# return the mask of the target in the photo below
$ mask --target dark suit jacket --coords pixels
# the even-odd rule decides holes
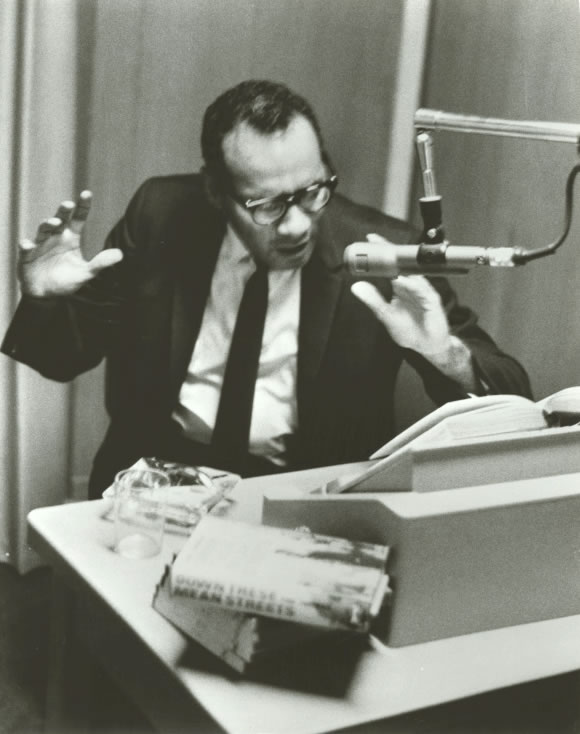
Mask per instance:
[[[112,423],[98,457],[99,485],[110,481],[115,472],[143,455],[154,455],[160,451],[161,432],[166,428],[185,376],[200,325],[225,224],[219,212],[207,203],[199,175],[181,175],[148,180],[136,193],[125,214],[109,235],[107,245],[123,249],[126,258],[72,297],[40,304],[31,299],[22,299],[1,350],[54,380],[69,380],[107,358],[106,404]],[[406,224],[336,195],[322,215],[315,253],[302,272],[297,391],[299,429],[293,445],[291,469],[364,459],[394,434],[393,402],[396,376],[404,358],[419,371],[428,394],[440,404],[466,395],[418,355],[395,344],[369,310],[349,292],[353,279],[342,267],[343,249],[374,231],[397,243],[417,242],[417,232]],[[471,348],[476,371],[492,392],[530,393],[526,373],[516,361],[500,351],[476,323],[474,312],[458,305],[454,294],[445,279],[435,279],[453,331]],[[380,285],[387,298],[391,294],[390,280]]]

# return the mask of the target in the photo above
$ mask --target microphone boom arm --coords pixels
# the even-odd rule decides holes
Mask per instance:
[[[553,142],[574,143],[580,154],[580,124],[568,123],[533,121],[522,121],[456,114],[435,110],[422,108],[416,111],[414,118],[415,129],[429,131],[446,131],[483,134],[501,136],[532,139]]]
[[[442,222],[441,196],[437,193],[434,173],[432,132],[437,130],[509,136],[556,142],[575,143],[580,153],[580,125],[575,124],[508,120],[459,115],[420,108],[415,114],[416,140],[425,194],[419,201],[424,224],[421,244],[403,245],[392,243],[360,242],[349,245],[344,251],[344,264],[353,276],[366,278],[377,277],[395,278],[400,274],[465,274],[474,266],[513,267],[554,253],[569,235],[572,219],[574,182],[580,170],[580,163],[573,167],[568,176],[565,189],[565,212],[564,231],[557,240],[543,247],[531,250],[509,247],[454,246],[446,240]]]
[[[440,130],[533,139],[554,142],[574,143],[580,154],[580,125],[571,123],[528,121],[518,121],[496,118],[462,115],[427,109],[420,109],[415,113],[414,122],[417,133],[416,139],[425,195],[419,199],[424,224],[423,241],[417,254],[417,262],[426,266],[437,263],[444,264],[447,243],[444,236],[442,221],[441,198],[436,191],[433,158],[433,131]],[[575,179],[580,171],[580,163],[571,169],[567,179],[565,191],[565,212],[564,231],[558,239],[543,247],[532,250],[505,248],[495,248],[504,252],[512,249],[512,265],[521,265],[531,260],[553,254],[567,237],[571,226],[573,207],[573,190]],[[508,263],[485,262],[492,265]]]

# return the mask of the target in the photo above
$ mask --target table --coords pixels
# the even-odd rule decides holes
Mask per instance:
[[[358,731],[388,731],[383,723],[375,730],[372,723],[483,693],[580,669],[580,616],[573,616],[404,647],[366,650],[350,665],[339,657],[317,661],[316,675],[291,673],[287,680],[244,679],[228,673],[217,660],[189,641],[151,607],[152,596],[163,569],[181,544],[179,538],[166,536],[161,556],[139,561],[121,558],[111,550],[112,524],[101,517],[106,501],[91,501],[39,509],[29,513],[30,543],[54,569],[55,579],[48,731],[66,732],[67,703],[76,703],[76,715],[83,712],[82,669],[90,654],[159,731],[175,733],[183,731],[225,731],[234,734],[317,734],[352,728]],[[258,523],[264,491],[315,488],[338,474],[336,466],[307,471],[245,480],[235,490],[231,516]],[[77,734],[80,725],[71,719],[68,723]]]

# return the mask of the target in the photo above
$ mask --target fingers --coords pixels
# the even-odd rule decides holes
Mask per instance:
[[[379,320],[383,320],[388,309],[389,305],[375,286],[370,283],[363,281],[358,281],[351,286],[351,292],[372,311]]]
[[[375,233],[368,233],[366,236],[366,241],[357,241],[350,244],[357,245],[364,245],[368,243],[374,244],[385,245],[395,245],[396,243],[392,242],[384,237]]]
[[[58,208],[53,218],[59,219],[62,224],[62,229],[68,225],[72,211],[73,211],[75,206],[74,202],[70,201],[63,201]]]
[[[92,276],[96,275],[101,271],[118,263],[123,259],[123,253],[120,249],[112,248],[101,251],[88,263]]]
[[[34,259],[36,252],[36,244],[32,241],[27,239],[19,242],[18,246],[19,254],[19,258],[20,262],[24,263],[32,261]]]
[[[422,311],[431,311],[437,308],[441,308],[441,302],[439,294],[423,276],[415,275],[411,276],[400,276],[392,281],[393,293],[393,298],[389,303],[374,285],[365,281],[356,282],[351,287],[351,292],[369,308],[379,320],[384,321],[400,306],[413,311],[418,309]]]
[[[438,293],[424,276],[418,275],[411,275],[409,276],[400,276],[392,281],[392,284],[394,296],[405,302],[413,302],[425,307],[433,306],[441,301]]]
[[[366,235],[366,237],[367,241],[372,243],[379,244],[385,244],[383,243],[394,244],[390,242],[390,241],[383,237],[375,233],[370,233]]]
[[[80,235],[87,219],[89,214],[92,202],[92,192],[85,190],[79,196],[71,214],[70,221],[70,227],[73,232]]]
[[[89,191],[83,191],[79,196],[76,203],[68,200],[61,202],[54,216],[43,221],[39,226],[33,242],[37,245],[43,244],[48,239],[52,236],[60,234],[67,226],[76,234],[80,235],[88,216],[92,201],[92,193]]]
[[[366,236],[366,242],[374,244],[385,244],[390,245],[397,244],[390,241],[384,237],[375,233],[368,233]],[[354,245],[363,245],[366,243],[361,241],[357,241],[350,244]]]
[[[34,244],[39,245],[43,243],[52,236],[61,233],[64,227],[62,219],[55,217],[53,217],[42,221],[37,230],[34,240]]]

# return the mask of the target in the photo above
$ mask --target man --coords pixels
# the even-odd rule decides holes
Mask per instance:
[[[250,475],[364,459],[394,434],[393,401],[395,382],[401,362],[406,359],[419,373],[429,394],[438,404],[486,391],[529,394],[529,382],[520,364],[502,352],[476,324],[474,313],[458,304],[447,282],[414,276],[378,283],[354,283],[341,265],[345,246],[366,236],[400,243],[417,242],[417,232],[406,224],[333,193],[337,183],[316,118],[308,103],[281,84],[248,80],[225,92],[206,110],[202,134],[203,171],[199,174],[150,179],[140,188],[108,238],[106,249],[87,263],[80,252],[80,235],[92,201],[87,191],[75,203],[63,202],[54,217],[40,224],[35,240],[20,244],[19,275],[23,296],[2,350],[54,380],[68,380],[107,357],[107,408],[112,422],[94,464],[89,493],[96,498],[117,472],[144,454],[213,465]],[[260,298],[267,315],[258,335],[233,337],[238,311],[250,313],[246,326],[260,322]],[[248,416],[234,429],[244,411],[242,389],[234,380],[244,372],[251,383]],[[252,375],[250,341],[258,339],[258,373]],[[252,306],[242,306],[245,287],[255,272],[252,289]]]

